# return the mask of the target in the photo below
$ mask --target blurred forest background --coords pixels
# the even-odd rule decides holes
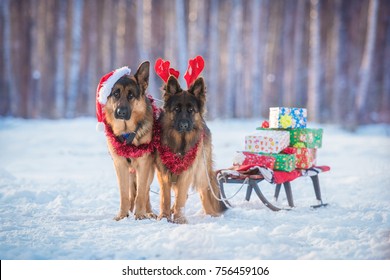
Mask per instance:
[[[219,118],[263,118],[268,116],[268,109],[272,106],[307,107],[310,121],[336,123],[352,126],[364,123],[390,122],[390,1],[386,0],[153,0],[1,0],[0,33],[0,115],[27,118],[69,118],[95,115],[95,90],[101,76],[116,68],[127,65],[135,72],[139,64],[150,59],[152,66],[158,57],[171,61],[171,66],[179,70],[182,78],[187,67],[188,59],[200,54],[205,58],[206,64],[203,74],[208,88],[208,119]],[[162,82],[151,68],[149,93],[159,99]]]

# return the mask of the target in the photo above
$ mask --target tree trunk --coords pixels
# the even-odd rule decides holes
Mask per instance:
[[[366,38],[364,52],[360,68],[359,75],[359,84],[355,101],[355,111],[357,115],[356,121],[361,122],[364,118],[366,107],[366,100],[370,79],[370,75],[372,71],[371,66],[374,53],[375,42],[376,38],[376,30],[378,10],[378,0],[370,0],[369,4],[368,13],[368,20]]]
[[[292,11],[294,10],[296,4],[291,1],[285,1],[284,6],[284,14],[283,33],[282,37],[283,65],[283,88],[282,86],[284,104],[290,107],[296,107],[296,101],[293,95],[293,78],[294,74],[293,63],[293,51],[291,47],[293,40],[293,15]]]
[[[310,57],[309,64],[308,97],[308,117],[311,121],[315,122],[319,122],[320,98],[320,77],[321,73],[320,58],[320,17],[319,15],[320,9],[318,0],[311,0],[310,23]]]
[[[333,61],[333,82],[332,107],[332,118],[334,122],[339,123],[341,122],[341,111],[342,107],[341,100],[342,102],[341,96],[346,93],[342,91],[344,82],[343,79],[344,75],[342,72],[342,64],[343,58],[341,54],[341,45],[343,28],[342,23],[342,19],[341,0],[335,0],[335,10],[333,20],[334,20],[332,30],[332,38],[333,38],[331,46],[331,61]]]
[[[112,6],[113,2],[109,0],[105,0],[103,3],[102,19],[98,21],[102,21],[102,27],[100,32],[101,34],[100,40],[101,44],[101,51],[100,56],[102,61],[102,65],[103,73],[107,73],[112,70],[111,51],[111,45],[110,45],[112,37],[111,35],[112,27],[112,15],[113,15],[112,11],[113,7]]]
[[[115,29],[116,34],[115,38],[116,38],[116,47],[114,63],[114,68],[122,67],[126,64],[124,61],[124,57],[125,57],[124,53],[126,49],[125,41],[126,27],[126,20],[127,10],[126,0],[119,0],[116,8],[117,20],[116,31]],[[138,4],[137,2],[137,6],[138,8]]]
[[[205,46],[206,38],[206,34],[210,31],[206,27],[206,0],[189,0],[189,8],[188,25],[189,29],[188,36],[188,53],[189,57],[194,57],[198,55],[204,56],[206,50]],[[218,25],[210,25],[213,29],[218,28]],[[210,17],[215,17],[212,13]]]
[[[178,49],[177,42],[177,36],[176,24],[177,24],[175,15],[172,11],[172,1],[164,1],[164,13],[165,17],[164,24],[164,56],[163,60],[169,60],[171,63],[171,67],[175,68],[175,69],[180,71],[181,77],[184,73],[179,68],[177,56]]]
[[[219,76],[220,50],[219,45],[220,41],[219,30],[219,24],[220,19],[219,14],[219,0],[211,0],[210,15],[210,26],[213,28],[210,28],[209,51],[209,56],[208,60],[209,64],[208,71],[208,77],[209,77],[207,94],[209,111],[209,115],[212,119],[216,118],[219,114],[218,106],[219,100],[218,102],[220,84],[219,83]]]
[[[187,54],[187,43],[186,24],[185,9],[185,5],[184,1],[180,0],[176,0],[175,4],[176,20],[176,26],[177,38],[178,54],[177,52],[178,60],[178,66],[180,73],[184,73],[179,77],[180,83],[183,87],[186,87],[184,81],[184,75],[187,68],[188,55]]]
[[[225,95],[224,110],[224,117],[229,118],[234,117],[236,112],[235,95],[237,81],[237,77],[235,76],[237,73],[236,57],[238,49],[239,32],[240,22],[241,9],[239,6],[240,3],[239,0],[233,0],[230,2],[231,6],[231,20],[229,24],[232,24],[231,30],[229,30],[228,35],[227,50],[228,62],[226,77],[226,87],[224,91]]]
[[[380,101],[380,103],[381,121],[385,121],[386,123],[390,123],[390,20],[388,17],[387,20],[386,25],[387,32],[386,30],[385,47],[385,55],[383,61],[383,80],[382,97]]]
[[[79,86],[80,62],[81,44],[82,36],[82,18],[83,0],[74,0],[72,4],[72,10],[73,14],[72,19],[72,48],[70,62],[71,60],[70,70],[70,74],[67,109],[66,117],[75,117],[77,112],[76,113],[76,108],[79,90]]]
[[[90,11],[94,19],[89,20],[90,31],[89,38],[91,49],[89,53],[88,74],[89,74],[88,83],[89,86],[87,104],[88,108],[87,112],[91,115],[95,115],[96,105],[95,89],[96,89],[99,79],[97,70],[98,60],[97,56],[99,55],[98,38],[98,28],[97,30],[98,22],[97,16],[99,13],[98,6],[93,2],[91,0],[90,7]]]
[[[248,92],[244,90],[243,79],[243,72],[248,69],[244,69],[242,48],[243,44],[243,31],[244,27],[243,20],[243,6],[241,0],[237,0],[234,8],[236,14],[236,20],[234,23],[234,29],[236,29],[235,36],[236,36],[235,51],[231,53],[233,57],[230,62],[234,72],[233,78],[235,81],[234,87],[232,88],[233,92],[233,101],[235,105],[234,117],[242,118],[247,116],[249,104],[248,97]]]
[[[6,115],[19,116],[19,111],[18,107],[19,103],[19,95],[15,79],[13,62],[12,61],[12,49],[11,26],[10,0],[3,0],[1,4],[1,12],[3,20],[4,35],[3,36],[4,39],[3,44],[3,51],[4,69],[6,88],[5,90],[8,94],[7,98],[9,104],[9,108],[6,112]]]
[[[293,62],[293,73],[294,77],[290,99],[295,101],[296,106],[305,106],[301,102],[301,98],[299,98],[303,95],[303,91],[302,84],[304,83],[303,74],[303,69],[304,67],[302,59],[302,50],[304,49],[303,42],[304,34],[305,4],[305,0],[298,0],[295,15],[294,30],[293,53],[292,64]]]
[[[59,7],[57,20],[56,49],[56,64],[55,77],[56,85],[54,90],[55,100],[55,117],[59,118],[64,117],[65,101],[65,60],[66,26],[66,19],[67,1],[59,1],[58,3]]]
[[[262,92],[260,80],[260,55],[262,55],[262,52],[260,52],[260,19],[262,11],[262,6],[261,0],[253,0],[251,6],[251,28],[252,26],[251,39],[252,51],[247,54],[250,59],[251,72],[249,86],[249,90],[251,93],[251,100],[252,98],[251,107],[251,117],[259,117],[261,114],[260,107],[261,109],[261,98]]]

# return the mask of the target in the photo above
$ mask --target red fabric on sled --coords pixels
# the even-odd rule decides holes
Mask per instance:
[[[296,169],[290,172],[280,171],[274,171],[274,182],[277,184],[283,184],[281,183],[292,181],[297,178],[303,176],[302,170]],[[330,170],[330,167],[328,166],[316,166],[311,168],[318,170],[319,173],[324,172],[326,172]]]
[[[301,176],[301,172],[297,170],[294,170],[290,172],[280,171],[274,171],[274,182],[277,184],[281,184],[285,182],[291,181]]]

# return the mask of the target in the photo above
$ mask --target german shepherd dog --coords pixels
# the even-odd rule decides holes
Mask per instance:
[[[187,198],[189,188],[192,184],[195,189],[199,192],[204,212],[209,215],[213,216],[217,216],[227,209],[225,204],[215,198],[220,196],[217,180],[213,171],[212,148],[211,133],[204,120],[206,96],[205,91],[205,84],[203,78],[198,78],[190,87],[188,91],[181,89],[178,81],[174,76],[170,76],[165,86],[165,92],[163,93],[164,105],[163,112],[160,117],[161,132],[161,147],[167,147],[173,154],[185,157],[188,153],[193,152],[196,145],[197,149],[192,162],[187,169],[178,174],[172,173],[163,162],[162,148],[158,148],[156,162],[160,187],[160,214],[158,219],[166,218],[169,221],[176,223],[188,223],[183,212]],[[171,210],[171,188],[173,188],[175,196],[175,200]]]
[[[152,105],[145,93],[148,86],[149,76],[149,62],[147,61],[140,65],[134,76],[127,75],[120,78],[114,85],[105,105],[105,117],[106,125],[112,128],[113,135],[123,142],[123,135],[133,133],[131,145],[138,146],[152,142],[153,121],[154,123]],[[113,144],[107,137],[108,148],[114,162],[120,194],[120,208],[115,220],[120,220],[129,216],[129,211],[134,213],[135,219],[156,218],[151,209],[149,194],[150,185],[154,176],[155,162],[155,153],[145,153],[141,156],[132,158],[132,157],[119,156]]]

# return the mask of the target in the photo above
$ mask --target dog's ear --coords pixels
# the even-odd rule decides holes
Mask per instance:
[[[177,93],[182,91],[182,90],[177,79],[172,74],[167,81],[166,89],[166,93],[170,95],[173,95]]]
[[[202,115],[205,111],[206,93],[205,83],[203,78],[201,77],[200,77],[195,80],[195,81],[190,87],[188,91],[189,93],[194,95],[197,99],[199,102],[199,108]]]
[[[190,87],[188,91],[196,97],[198,98],[205,99],[205,86],[204,79],[201,77],[200,77],[195,80],[195,81]]]
[[[149,82],[149,71],[150,65],[149,61],[144,61],[139,67],[137,71],[134,76],[136,79],[142,90],[142,94],[143,93],[145,92]]]

